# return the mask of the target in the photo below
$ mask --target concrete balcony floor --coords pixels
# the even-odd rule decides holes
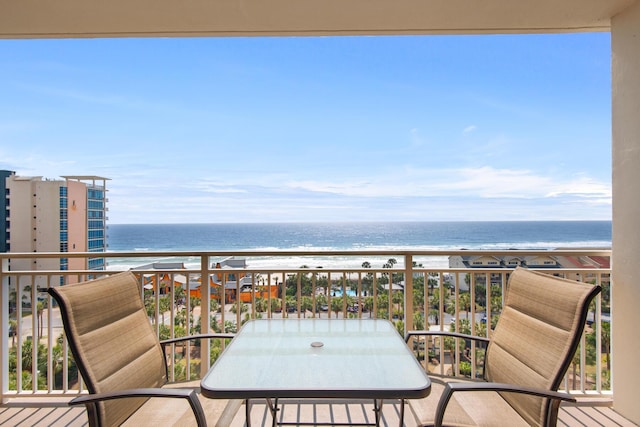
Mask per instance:
[[[86,413],[83,407],[68,407],[65,401],[60,399],[43,399],[16,400],[0,406],[0,425],[15,426],[60,426],[77,427],[88,426]],[[336,422],[347,426],[351,423],[374,422],[373,407],[371,401],[308,401],[286,400],[282,406],[281,421],[307,423],[312,422],[325,423]],[[607,426],[632,427],[637,425],[617,414],[610,406],[599,401],[581,401],[575,405],[561,405],[558,426]],[[257,400],[252,404],[252,426],[271,426],[271,417],[264,403]],[[382,426],[399,426],[399,403],[392,402],[384,402]],[[245,426],[244,405],[234,419],[231,427],[241,427]],[[404,427],[415,427],[416,423],[410,410],[407,405]]]

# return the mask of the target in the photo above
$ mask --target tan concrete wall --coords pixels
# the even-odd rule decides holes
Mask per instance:
[[[8,181],[8,185],[11,199],[10,204],[10,238],[11,252],[59,252],[59,190],[60,182],[50,181],[43,181],[38,178],[32,179],[12,179]],[[46,270],[59,268],[59,263],[57,259],[13,259],[11,263],[11,270],[28,270],[35,269]],[[40,282],[38,286],[44,286]]]
[[[10,236],[11,252],[27,252],[32,250],[32,237],[29,231],[33,228],[32,223],[31,196],[32,192],[31,185],[31,181],[25,180],[16,180],[12,176],[7,182],[10,194]]]
[[[58,181],[35,181],[36,204],[35,213],[36,218],[34,226],[36,229],[35,244],[35,249],[39,252],[56,252],[60,251],[60,197],[59,195],[62,182]],[[41,270],[52,269],[59,269],[60,264],[58,259],[45,259],[41,258],[33,265],[35,269]]]
[[[68,252],[87,252],[87,192],[86,185],[82,182],[67,180],[68,190]],[[87,269],[87,263],[85,259],[81,258],[69,258],[68,262],[70,270],[83,269]]]
[[[613,225],[612,246],[613,250],[612,269],[613,278],[612,293],[612,305],[613,375],[614,409],[636,423],[640,424],[640,406],[638,402],[638,387],[640,383],[640,335],[637,330],[640,323],[640,281],[638,258],[640,251],[640,60],[640,4],[637,3],[612,19],[612,123]]]

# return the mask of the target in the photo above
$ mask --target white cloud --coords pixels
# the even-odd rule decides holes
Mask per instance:
[[[584,198],[591,198],[595,200],[611,200],[612,194],[612,190],[610,186],[603,183],[597,182],[587,177],[581,177],[570,182],[558,185],[555,189],[547,194],[547,197],[559,197],[569,195]]]
[[[501,169],[486,166],[474,168],[422,169],[410,168],[377,175],[366,180],[324,181],[318,180],[292,181],[286,182],[286,187],[314,193],[327,193],[352,197],[463,197],[524,199],[543,198],[582,197],[606,199],[611,197],[610,185],[585,177],[569,180],[558,177],[539,174],[529,170]]]
[[[310,38],[303,42],[324,46],[321,50],[303,47],[298,40],[237,40],[220,44],[194,40],[198,48],[177,51],[158,40],[104,42],[98,56],[88,44],[63,41],[60,49],[45,49],[30,42],[15,52],[23,65],[0,69],[6,111],[0,123],[0,165],[19,174],[56,178],[62,175],[100,175],[108,178],[110,217],[112,221],[217,221],[393,219],[500,219],[504,218],[569,219],[574,215],[601,217],[611,210],[610,166],[605,160],[608,130],[606,95],[601,86],[575,81],[582,89],[579,98],[563,78],[538,84],[530,79],[503,81],[494,77],[505,69],[499,64],[470,80],[460,54],[434,61],[427,55],[414,56],[414,38],[358,39],[358,45],[371,59],[393,55],[400,73],[385,71],[378,75],[366,60],[344,62],[344,53],[353,50],[352,39]],[[585,116],[575,116],[576,106],[588,105],[593,121],[577,159],[575,145],[557,143],[558,139],[581,140]],[[524,47],[543,56],[527,55],[533,63],[549,53],[549,45],[526,37]],[[176,55],[199,66],[158,69],[157,65]],[[131,62],[121,47],[131,45],[159,47],[140,50],[145,60]],[[256,55],[256,41],[275,47],[281,55]],[[560,90],[552,102],[545,91],[551,83]],[[496,51],[504,47],[502,38],[487,40]],[[548,72],[558,71],[555,63]],[[585,35],[588,46],[592,35]]]
[[[286,187],[297,190],[302,190],[317,193],[327,193],[338,194],[348,196],[360,196],[375,195],[377,189],[385,193],[385,189],[376,187],[367,181],[343,182],[319,181],[311,181],[290,181],[286,183]]]

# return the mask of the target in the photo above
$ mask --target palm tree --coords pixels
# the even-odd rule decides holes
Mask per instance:
[[[144,303],[146,311],[147,316],[151,319],[152,324],[155,324],[157,320],[155,316],[155,300],[151,297],[149,298],[145,298]]]
[[[263,313],[267,311],[268,307],[268,303],[267,299],[261,297],[257,297],[255,301],[255,306],[256,312],[261,313]]]
[[[421,330],[425,329],[425,326],[429,327],[428,326],[428,322],[427,321],[427,325],[425,325],[425,318],[424,318],[423,314],[419,312],[415,312],[413,315],[413,329],[417,330]]]
[[[271,311],[273,312],[277,312],[282,309],[282,300],[279,298],[272,298],[271,301]]]
[[[364,309],[366,309],[369,313],[369,317],[372,317],[372,313],[374,309],[374,297],[371,295],[364,297]]]
[[[230,310],[232,313],[237,314],[239,310],[241,312],[239,313],[244,313],[248,311],[248,306],[244,303],[240,301],[237,301],[231,306]]]
[[[364,295],[372,295],[373,293],[373,282],[374,280],[373,273],[368,272],[365,275],[362,279],[362,282]],[[361,264],[362,268],[366,269],[370,269],[371,267],[371,263],[366,261]]]
[[[316,296],[316,312],[318,312],[322,311],[321,308],[323,306],[328,304],[328,300],[326,295],[324,294],[320,294]]]
[[[297,308],[297,300],[295,296],[286,296],[285,304],[287,313],[289,312],[289,310],[295,311]]]
[[[451,367],[452,371],[452,375],[455,374],[455,365],[457,362],[455,354],[456,346],[456,338],[450,337],[444,337],[444,348],[449,351],[450,355]],[[435,338],[434,340],[434,346],[435,344]]]
[[[61,333],[56,340],[56,344],[52,347],[51,352],[51,365],[53,373],[54,383],[54,389],[57,386],[56,381],[56,374],[62,370],[63,364],[63,339],[64,339]]]
[[[404,322],[403,320],[399,320],[395,322],[394,323],[394,324],[398,333],[402,336],[404,335],[404,331],[405,327]]]
[[[610,341],[611,337],[610,332],[610,322],[601,322],[599,323],[593,323],[593,331],[586,333],[586,344],[587,364],[594,364],[596,359],[597,351],[596,345],[598,332],[598,325],[601,325],[600,331],[602,351],[605,357],[605,366],[606,371],[610,371],[611,368],[610,363]]]
[[[469,319],[469,313],[471,309],[471,298],[469,293],[461,293],[459,296],[459,302],[460,308],[464,310],[466,314],[467,319]]]
[[[165,321],[165,313],[169,311],[171,307],[171,302],[169,296],[166,296],[166,295],[159,298],[159,310],[162,317],[162,322],[164,325]]]
[[[377,296],[377,309],[378,311],[377,316],[380,317],[388,317],[389,303],[388,297],[386,294],[382,293]]]
[[[610,346],[611,342],[610,322],[600,322],[601,326],[601,341],[604,348],[605,353],[606,365],[606,370],[610,372],[611,368],[611,360],[610,353],[611,355],[611,350]]]
[[[190,310],[192,313],[195,307],[200,305],[201,301],[201,299],[197,297],[190,296],[189,298],[190,300]]]
[[[43,301],[38,301],[36,305],[38,324],[38,337],[42,337],[43,331],[43,316],[44,310],[46,307],[46,303]]]
[[[9,332],[12,338],[12,347],[15,347],[15,338],[17,334],[17,320],[13,319],[9,319]]]
[[[312,310],[313,306],[313,301],[311,297],[309,296],[303,296],[301,299],[301,309],[304,317],[306,318],[306,313],[308,310]]]
[[[343,301],[342,297],[334,297],[331,301],[331,311],[335,312],[337,318],[339,313],[343,311]]]
[[[393,311],[398,314],[398,318],[401,318],[401,314],[403,311],[402,303],[404,299],[404,297],[403,292],[399,291],[397,291],[392,293],[392,303],[396,305],[396,309]]]
[[[430,316],[434,318],[434,324],[438,325],[439,324],[440,324],[439,320],[440,310],[440,295],[439,293],[435,293],[431,296],[428,311],[428,316]]]
[[[490,308],[492,314],[495,313],[500,313],[502,308],[502,297],[498,295],[496,295],[491,297]]]
[[[221,311],[221,305],[217,300],[213,299],[210,302],[210,310],[214,312],[218,312]]]

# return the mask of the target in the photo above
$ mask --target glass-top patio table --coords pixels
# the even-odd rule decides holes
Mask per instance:
[[[201,382],[202,395],[211,398],[245,399],[247,425],[250,425],[250,399],[263,398],[267,401],[276,426],[277,398],[360,399],[374,399],[375,425],[379,425],[381,405],[384,399],[401,399],[400,425],[403,425],[404,399],[425,397],[430,393],[431,383],[424,370],[391,322],[379,319],[256,319],[246,323],[223,352]]]

